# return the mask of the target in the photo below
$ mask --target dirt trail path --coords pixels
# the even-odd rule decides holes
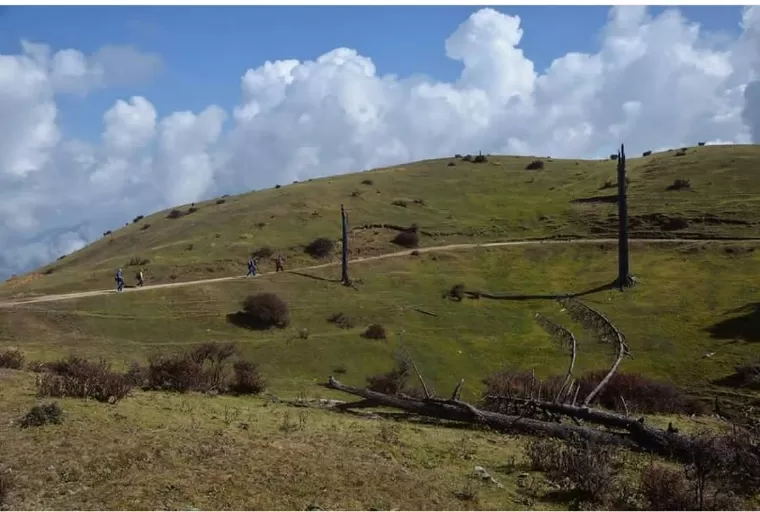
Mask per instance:
[[[349,260],[351,264],[397,257],[408,256],[414,251],[421,253],[454,250],[463,250],[479,248],[513,246],[540,245],[554,245],[559,244],[576,245],[606,243],[617,243],[617,238],[595,238],[591,239],[541,240],[518,240],[499,242],[460,244],[453,244],[404,250],[380,255]],[[110,289],[41,296],[14,300],[0,301],[0,308],[5,308],[25,304],[60,301],[112,294],[118,293],[112,288]],[[719,239],[641,239],[631,238],[628,243],[637,244],[674,244],[720,242],[739,242],[760,243],[760,239],[723,238]],[[244,275],[225,277],[145,286],[141,288],[124,288],[124,294],[156,289],[199,285],[245,279]],[[340,265],[340,261],[326,263],[293,269],[284,272],[296,272],[311,270]],[[274,275],[275,272],[260,273],[259,276]]]

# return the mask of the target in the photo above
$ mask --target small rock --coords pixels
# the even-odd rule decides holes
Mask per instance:
[[[503,488],[503,485],[497,481],[490,475],[486,469],[481,466],[475,466],[474,470],[475,474],[483,480],[488,481],[494,484],[499,488]]]

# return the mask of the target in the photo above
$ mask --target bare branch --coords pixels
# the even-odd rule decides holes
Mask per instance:
[[[461,379],[460,381],[455,388],[452,394],[452,400],[460,400],[461,390],[464,383],[464,379]]]
[[[403,344],[401,340],[401,333],[399,333],[399,344],[404,352],[406,356],[409,363],[416,374],[421,385],[426,398],[429,399],[433,397],[428,388],[422,376],[418,370],[415,363],[413,359],[406,348]]]
[[[577,348],[577,342],[575,337],[572,332],[560,325],[553,322],[539,313],[536,313],[535,317],[540,326],[545,330],[559,342],[561,346],[565,346],[570,348],[570,361],[565,378],[555,397],[555,401],[559,401],[561,395],[570,381],[576,360]]]

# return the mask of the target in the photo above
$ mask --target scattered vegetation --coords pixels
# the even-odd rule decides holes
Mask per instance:
[[[675,152],[674,156],[680,157],[681,156],[685,156],[687,152],[687,148],[681,148]]]
[[[691,190],[691,185],[690,180],[686,179],[676,179],[673,183],[666,188],[666,190],[670,191],[687,190]]]
[[[168,219],[177,219],[182,217],[186,214],[180,210],[175,208],[170,211],[167,216]]]
[[[242,395],[257,395],[266,389],[266,382],[259,370],[257,365],[248,361],[238,361],[233,365],[234,374],[232,383],[230,389],[233,394]]]
[[[140,257],[141,256],[134,256],[129,260],[125,266],[128,267],[139,266],[143,266],[147,265],[150,261],[149,259]]]
[[[216,200],[216,205],[221,205],[226,203],[226,200],[222,198]]]
[[[4,368],[16,370],[23,369],[25,358],[24,353],[17,349],[13,348],[9,349],[0,350],[0,368]]]
[[[649,150],[642,153],[642,157],[647,157],[651,155],[653,151]]]
[[[405,208],[408,206],[408,200],[402,199],[396,199],[391,202],[392,205]]]
[[[66,359],[47,365],[46,369],[37,381],[37,394],[41,397],[57,397],[90,398],[100,402],[115,403],[124,398],[130,393],[132,387],[125,375],[112,371],[109,363],[104,360],[96,362],[73,356]]]
[[[524,168],[527,170],[540,170],[544,169],[545,163],[541,160],[535,160],[531,162]]]
[[[271,258],[274,254],[274,250],[267,246],[264,246],[252,251],[251,256],[258,260]]]
[[[136,223],[143,219],[145,217],[142,215],[138,215],[133,219],[133,223]]]
[[[275,294],[267,292],[247,296],[244,300],[242,306],[242,310],[236,314],[237,319],[236,323],[249,328],[254,329],[284,328],[288,326],[290,322],[289,308],[287,302]]]
[[[366,380],[368,389],[381,393],[392,395],[396,395],[403,391],[406,387],[407,381],[411,374],[412,369],[409,363],[404,359],[397,357],[396,363],[393,369],[385,373],[368,377]]]
[[[141,230],[146,230],[150,228],[151,226],[151,224],[149,223],[145,223],[141,228]]]
[[[62,410],[56,402],[52,402],[44,405],[36,405],[29,410],[23,418],[18,422],[21,428],[39,427],[51,424],[60,424],[62,421]]]
[[[406,230],[398,233],[392,240],[393,244],[407,248],[417,248],[419,245],[419,235],[417,230]]]
[[[328,322],[333,324],[343,329],[350,329],[355,327],[355,321],[350,317],[341,312],[332,315],[328,318]]]
[[[305,247],[305,252],[315,259],[322,259],[330,256],[333,252],[335,248],[335,243],[333,240],[322,237],[314,240]]]
[[[374,184],[373,180],[369,179],[365,179],[360,182],[364,185],[370,186]]]
[[[385,327],[379,324],[370,324],[363,333],[362,336],[368,339],[381,340],[387,339],[387,335]]]

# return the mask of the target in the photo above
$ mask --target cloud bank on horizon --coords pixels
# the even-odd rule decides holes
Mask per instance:
[[[520,19],[486,8],[473,13],[445,42],[446,55],[462,64],[461,74],[452,84],[419,77],[379,76],[371,59],[348,48],[337,48],[311,61],[285,60],[265,63],[242,74],[240,103],[231,113],[213,104],[199,112],[174,112],[160,119],[150,99],[138,96],[120,100],[104,113],[101,139],[97,143],[67,138],[58,126],[56,98],[66,94],[84,95],[97,88],[129,84],[148,79],[162,66],[160,57],[128,47],[105,47],[89,57],[72,48],[53,52],[44,44],[23,41],[21,54],[0,56],[0,279],[39,266],[83,246],[137,215],[226,193],[236,193],[298,180],[466,152],[549,155],[556,157],[605,157],[622,141],[634,151],[692,145],[698,141],[748,143],[760,140],[760,7],[744,8],[740,36],[730,41],[716,39],[673,9],[652,17],[644,6],[612,7],[597,54],[567,53],[541,73],[519,47],[522,34]]]

